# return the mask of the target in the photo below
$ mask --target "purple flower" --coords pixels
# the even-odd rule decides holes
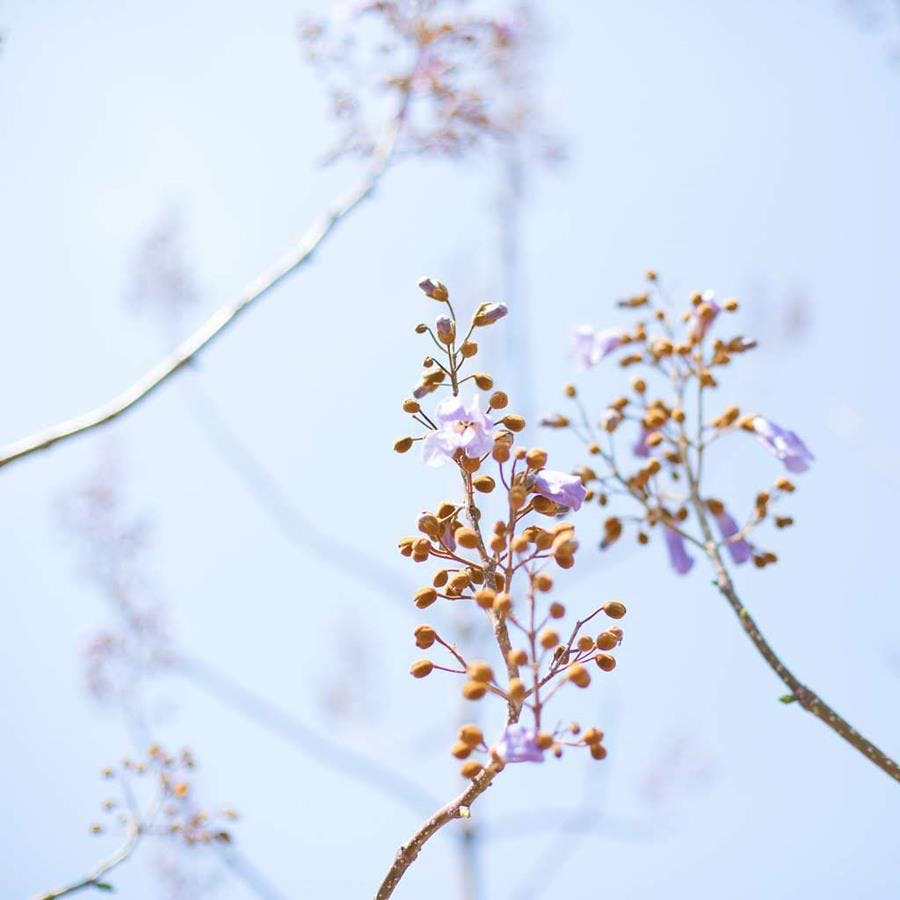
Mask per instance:
[[[461,448],[469,458],[481,457],[492,449],[493,442],[490,432],[493,425],[480,408],[479,398],[477,394],[466,405],[457,397],[448,397],[438,407],[436,418],[437,429],[429,433],[423,442],[423,453],[426,464],[433,467],[438,467],[453,459],[455,453]]]
[[[534,762],[543,762],[543,751],[537,746],[535,730],[516,723],[507,726],[500,740],[494,749],[505,763]]]
[[[455,338],[456,331],[455,324],[452,318],[443,314],[437,318],[435,324],[435,329],[439,340],[445,344],[450,344]]]
[[[586,497],[586,490],[579,476],[571,475],[553,470],[543,469],[535,475],[533,483],[536,493],[559,504],[577,511]]]
[[[668,526],[663,526],[665,538],[670,559],[670,563],[677,573],[683,575],[688,573],[694,565],[694,559],[687,554],[684,540],[680,534]]]
[[[756,433],[758,442],[784,463],[786,469],[793,473],[801,473],[807,470],[814,459],[813,455],[802,441],[794,432],[784,429],[760,416],[755,416],[752,421],[752,429]]]
[[[592,367],[623,344],[622,333],[616,329],[607,329],[599,331],[588,325],[582,325],[575,329],[572,336],[572,346],[573,354],[578,360],[581,367],[585,369]]]
[[[502,303],[484,302],[478,307],[473,317],[473,322],[475,326],[486,326],[494,323],[507,315],[508,309],[506,305]]]
[[[739,529],[735,521],[723,507],[721,512],[714,515],[719,530],[723,538],[727,541],[726,545],[735,564],[741,564],[749,560],[752,556],[752,547],[742,538],[736,541],[727,540],[738,534]]]
[[[639,438],[632,448],[634,455],[641,458],[647,458],[650,454],[650,447],[646,442],[647,438],[651,432],[647,428],[642,428]]]

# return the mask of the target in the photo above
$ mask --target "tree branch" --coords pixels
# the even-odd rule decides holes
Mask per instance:
[[[225,304],[215,311],[197,330],[129,387],[109,401],[87,412],[54,425],[0,448],[0,467],[106,424],[135,407],[198,355],[245,311],[279,284],[289,275],[310,260],[317,249],[342,220],[372,194],[391,163],[405,121],[408,99],[408,92],[401,99],[398,109],[383,139],[374,152],[371,164],[359,184],[308,230],[295,245],[270,268],[257,276],[236,300]]]

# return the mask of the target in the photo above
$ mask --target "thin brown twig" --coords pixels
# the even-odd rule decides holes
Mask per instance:
[[[317,249],[341,221],[372,194],[389,167],[405,122],[409,96],[409,89],[401,97],[397,110],[381,142],[376,148],[370,165],[358,185],[339,201],[302,236],[298,242],[271,267],[254,278],[238,298],[219,307],[198,329],[130,386],[107,402],[82,414],[56,424],[0,448],[0,467],[104,425],[137,406],[183,367],[194,359],[244,312],[270,292],[288,276],[310,260]]]

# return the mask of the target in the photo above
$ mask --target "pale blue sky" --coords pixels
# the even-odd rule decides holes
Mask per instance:
[[[897,244],[900,222],[900,74],[880,36],[860,30],[835,2],[633,2],[555,5],[541,91],[571,156],[565,167],[537,175],[523,230],[530,341],[516,361],[530,368],[540,410],[556,408],[560,385],[577,374],[566,350],[572,324],[618,322],[612,303],[654,265],[677,292],[709,287],[744,299],[743,328],[761,337],[760,353],[732,372],[727,396],[799,431],[818,458],[791,505],[799,526],[776,539],[781,565],[737,577],[745,600],[795,671],[889,753],[900,754],[900,619],[893,519],[900,495],[896,416]],[[421,350],[410,329],[426,312],[414,283],[423,271],[447,279],[466,305],[502,295],[493,219],[496,166],[485,156],[464,163],[408,162],[388,176],[377,196],[334,236],[313,266],[276,291],[188,371],[117,425],[0,471],[5,629],[0,678],[6,737],[0,744],[0,794],[7,812],[0,850],[0,895],[14,899],[83,874],[115,841],[86,834],[103,794],[98,769],[132,750],[122,721],[90,702],[83,689],[80,644],[107,616],[102,597],[77,575],[77,555],[53,511],[58,496],[80,483],[112,444],[127,474],[128,507],[156,522],[147,564],[170,609],[180,646],[318,728],[400,769],[441,797],[456,790],[455,767],[444,752],[459,712],[450,682],[409,683],[414,608],[288,542],[210,444],[194,413],[195,390],[203,390],[319,529],[365,548],[413,586],[424,576],[394,554],[394,539],[410,531],[418,509],[449,491],[450,480],[388,450],[405,425],[397,405],[416,377]],[[105,400],[154,361],[165,346],[157,329],[125,306],[136,246],[170,205],[178,204],[202,300],[188,318],[198,320],[279,255],[353,175],[353,166],[315,167],[330,137],[324,101],[294,39],[300,4],[33,2],[0,6],[5,42],[0,58],[0,251],[4,313],[0,339],[1,442]],[[583,759],[509,770],[475,811],[491,835],[483,850],[484,898],[503,900],[591,888],[614,898],[895,898],[900,880],[896,786],[807,714],[776,702],[783,689],[752,651],[702,569],[674,582],[658,545],[594,560],[588,539],[568,604],[620,596],[630,607],[617,671],[566,709],[607,729],[610,759],[586,771]],[[203,795],[239,808],[238,845],[285,897],[368,897],[419,816],[321,766],[175,676],[158,685],[160,737],[195,748]],[[336,722],[323,709],[340,634],[351,632],[365,651],[365,715]],[[446,833],[427,848],[397,898],[458,898],[453,840]],[[711,470],[720,495],[747,499],[777,471],[761,450],[733,443]],[[558,836],[531,811],[583,804],[610,816],[558,866],[550,855]],[[154,883],[157,850],[150,846],[112,878],[125,898],[167,897]],[[651,805],[642,786],[661,758],[674,770],[664,803]],[[578,377],[597,406],[616,389],[616,369]],[[800,297],[810,323],[800,339],[786,336],[783,321]],[[572,443],[542,434],[560,463],[580,461]],[[252,895],[225,875],[211,895],[231,900]]]

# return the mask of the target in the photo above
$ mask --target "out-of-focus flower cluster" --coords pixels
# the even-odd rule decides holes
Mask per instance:
[[[329,158],[371,154],[378,144],[386,120],[402,115],[403,131],[398,148],[400,153],[458,155],[488,139],[502,138],[527,131],[533,108],[523,84],[525,64],[533,46],[533,17],[526,4],[515,5],[503,16],[474,13],[468,0],[363,0],[336,4],[331,21],[309,18],[300,21],[299,34],[306,55],[328,86],[335,118],[342,123],[342,133]],[[548,138],[534,134],[545,156],[557,153]]]
[[[172,657],[171,639],[164,607],[154,592],[144,571],[143,560],[149,527],[145,520],[128,517],[122,507],[120,470],[113,459],[105,459],[83,487],[65,498],[61,506],[61,516],[65,526],[78,540],[83,550],[82,569],[85,576],[99,587],[108,603],[112,616],[111,624],[90,637],[85,648],[86,673],[89,690],[98,700],[119,702],[128,707],[139,707],[139,694],[147,679],[170,665]]]
[[[424,358],[421,381],[402,407],[418,426],[419,434],[398,439],[394,450],[405,453],[421,442],[423,461],[430,466],[453,465],[459,472],[462,489],[460,499],[447,500],[420,512],[415,533],[399,541],[400,553],[417,563],[437,563],[429,583],[415,591],[414,604],[422,611],[439,602],[465,605],[489,621],[496,644],[496,660],[472,659],[430,624],[419,625],[413,634],[418,649],[439,651],[440,662],[425,657],[412,664],[411,675],[421,679],[437,671],[459,677],[464,699],[498,698],[506,707],[505,727],[489,740],[475,723],[462,726],[450,753],[463,762],[462,775],[476,779],[485,766],[478,756],[498,764],[542,761],[547,750],[560,757],[564,746],[587,747],[596,760],[606,757],[599,728],[549,724],[545,704],[565,685],[587,688],[595,671],[610,672],[617,663],[611,652],[622,642],[622,630],[613,624],[588,629],[600,616],[617,621],[626,614],[623,603],[610,600],[562,630],[567,611],[561,602],[550,599],[555,585],[553,570],[573,567],[578,546],[574,527],[565,516],[579,509],[588,494],[583,477],[548,468],[548,453],[541,449],[514,446],[526,423],[522,416],[506,411],[510,400],[486,372],[464,370],[478,354],[477,333],[508,314],[503,303],[483,302],[462,328],[444,284],[428,277],[420,282],[421,290],[444,309],[433,325],[419,324],[415,331],[428,337],[437,349]],[[422,400],[441,390],[450,394],[427,412]],[[471,386],[488,394],[485,403],[477,392],[461,397]]]
[[[596,330],[589,326],[578,327],[573,334],[573,353],[583,368],[591,368],[616,355],[620,367],[639,371],[631,380],[629,392],[611,400],[595,421],[587,412],[573,384],[564,390],[577,411],[571,416],[556,414],[542,421],[546,427],[572,430],[604,465],[599,473],[589,464],[580,471],[590,490],[588,498],[607,508],[612,498],[624,496],[638,503],[635,515],[614,514],[605,519],[602,549],[618,541],[628,525],[633,525],[638,542],[646,545],[654,528],[661,530],[672,569],[684,575],[695,565],[689,546],[716,553],[726,551],[735,565],[751,561],[760,569],[777,561],[776,554],[757,545],[752,536],[758,526],[770,519],[778,529],[793,525],[792,516],[775,514],[773,507],[796,489],[793,481],[783,476],[759,491],[740,525],[724,501],[705,492],[704,457],[713,445],[733,434],[750,434],[793,475],[807,471],[814,457],[798,435],[761,415],[729,404],[712,416],[707,416],[708,397],[716,391],[721,371],[736,358],[757,346],[739,334],[715,335],[723,328],[725,317],[739,309],[735,299],[718,302],[711,291],[692,293],[686,308],[678,312],[663,291],[654,272],[648,272],[648,290],[619,302],[618,307],[635,312],[641,318],[633,327]],[[624,439],[629,448],[626,456],[615,446]]]
[[[102,771],[103,778],[115,784],[118,790],[101,803],[103,818],[90,826],[95,835],[119,828],[140,835],[168,836],[188,845],[232,842],[231,825],[238,815],[231,808],[209,809],[198,802],[192,781],[195,765],[193,754],[187,748],[176,754],[170,754],[156,744],[150,747],[145,757],[139,760],[125,759],[118,765],[106,768]]]

